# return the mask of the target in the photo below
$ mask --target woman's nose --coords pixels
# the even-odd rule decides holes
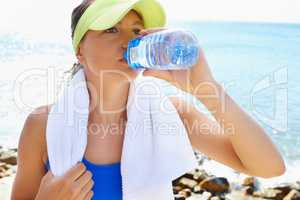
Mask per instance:
[[[123,39],[122,47],[123,49],[127,49],[128,48],[128,44],[129,42],[137,37],[136,35],[129,31],[127,32],[128,31],[124,32]]]

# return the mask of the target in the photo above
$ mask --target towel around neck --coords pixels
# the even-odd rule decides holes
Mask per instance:
[[[159,200],[174,199],[172,189],[172,180],[197,167],[197,162],[185,128],[176,109],[168,97],[164,94],[163,89],[156,78],[143,76],[143,69],[131,84],[126,108],[127,110],[127,118],[121,160],[121,170],[122,180],[123,200],[152,200],[155,193],[155,199]],[[87,126],[89,111],[89,97],[84,70],[80,69],[58,99],[52,106],[48,117],[46,133],[46,138],[49,163],[53,174],[57,176],[61,176],[68,170],[83,158],[87,143]]]

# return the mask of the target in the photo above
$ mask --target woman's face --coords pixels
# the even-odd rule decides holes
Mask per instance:
[[[128,75],[132,78],[136,72],[128,66],[127,62],[121,61],[124,52],[127,48],[127,45],[130,40],[136,38],[139,34],[140,30],[144,29],[143,21],[140,17],[135,11],[131,10],[131,11],[127,13],[119,23],[113,27],[106,30],[101,31],[97,31],[89,30],[86,34],[84,38],[81,42],[78,50],[77,57],[80,63],[90,72],[99,74],[101,71],[110,70],[117,71],[124,74],[125,76]]]

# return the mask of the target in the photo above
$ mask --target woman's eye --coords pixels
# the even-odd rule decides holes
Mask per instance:
[[[118,32],[118,29],[115,27],[111,27],[113,28],[106,29],[105,32],[108,33],[114,33]],[[139,29],[134,29],[133,32],[138,35],[139,35],[141,30]]]
[[[139,29],[134,29],[134,31],[133,32],[138,35],[139,35],[141,30]]]
[[[106,33],[112,33],[113,31],[113,33],[117,32],[117,29],[114,27],[110,28],[105,30]]]

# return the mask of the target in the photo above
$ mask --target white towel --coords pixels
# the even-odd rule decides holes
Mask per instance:
[[[196,159],[184,125],[179,116],[175,107],[163,91],[160,84],[155,81],[156,78],[143,76],[143,69],[131,84],[127,104],[127,120],[124,138],[121,160],[121,172],[122,180],[123,200],[149,200],[154,198],[154,194],[156,200],[173,200],[172,181],[187,172],[194,169],[197,165]],[[58,176],[63,174],[83,158],[87,142],[87,127],[89,107],[89,94],[87,88],[84,70],[80,69],[73,78],[68,86],[64,90],[62,94],[51,108],[48,118],[46,135],[49,163],[53,174]]]

